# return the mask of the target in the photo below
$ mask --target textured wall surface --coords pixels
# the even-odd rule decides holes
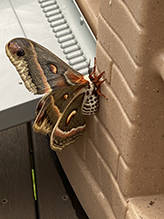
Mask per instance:
[[[59,157],[76,193],[90,218],[115,218],[119,219],[156,218],[163,218],[164,210],[161,208],[164,203],[164,160],[164,90],[163,73],[164,29],[162,29],[164,22],[164,13],[163,15],[164,2],[160,0],[156,1],[144,0],[139,2],[128,0],[99,0],[99,11],[97,35],[97,72],[105,71],[105,77],[107,80],[102,86],[102,92],[108,97],[108,101],[100,96],[100,109],[96,116],[87,118],[87,131],[84,137],[76,143],[74,147],[69,147],[59,154]]]
[[[81,10],[86,19],[92,30],[95,36],[97,36],[97,31],[98,27],[97,29],[98,22],[99,6],[99,0],[76,0],[76,2]]]

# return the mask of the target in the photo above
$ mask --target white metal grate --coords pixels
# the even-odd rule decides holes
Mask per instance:
[[[57,39],[57,41],[60,45],[60,47],[63,51],[68,62],[74,69],[79,70],[83,74],[87,74],[88,72],[88,61],[85,56],[79,44],[77,39],[64,15],[57,2],[58,1],[46,0],[39,0],[40,5],[44,12],[48,22],[50,23],[50,27],[51,27],[54,34]]]

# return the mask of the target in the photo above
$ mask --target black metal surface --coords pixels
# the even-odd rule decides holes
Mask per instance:
[[[47,144],[50,150],[50,152],[52,156],[55,166],[56,167],[60,177],[61,177],[62,182],[71,201],[72,203],[72,205],[75,210],[76,214],[79,219],[89,219],[83,208],[78,199],[68,179],[66,175],[58,158],[56,152],[50,149],[49,141],[50,142],[49,136],[46,137]]]

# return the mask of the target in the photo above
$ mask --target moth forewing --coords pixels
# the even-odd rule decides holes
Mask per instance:
[[[83,75],[82,75],[46,48],[35,42],[29,39],[25,38],[16,38],[11,40],[7,43],[5,47],[6,53],[9,58],[11,62],[16,68],[22,79],[27,89],[31,92],[35,94],[40,94],[49,93],[57,87],[63,87],[75,85],[79,85],[87,81],[83,79]]]

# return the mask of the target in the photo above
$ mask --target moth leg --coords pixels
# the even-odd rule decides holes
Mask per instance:
[[[105,79],[101,81],[100,80],[102,76],[105,72],[105,71],[101,73],[93,80],[93,82],[95,85],[96,86],[98,95],[102,96],[106,99],[108,99],[105,95],[101,93],[100,88],[101,84],[105,81],[107,80]]]
[[[101,93],[100,89],[100,85],[105,81],[107,80],[105,79],[102,81],[98,81],[96,88],[97,86],[97,91],[98,95],[102,96],[107,100],[108,99],[105,95]]]
[[[103,75],[105,72],[106,71],[101,72],[97,77],[96,72],[96,56],[94,59],[94,65],[92,73],[89,75],[90,80],[94,83],[97,89],[96,92],[97,90],[98,95],[102,96],[106,99],[108,99],[105,95],[100,92],[100,87],[103,82],[107,80],[105,79],[101,81],[100,80]]]

